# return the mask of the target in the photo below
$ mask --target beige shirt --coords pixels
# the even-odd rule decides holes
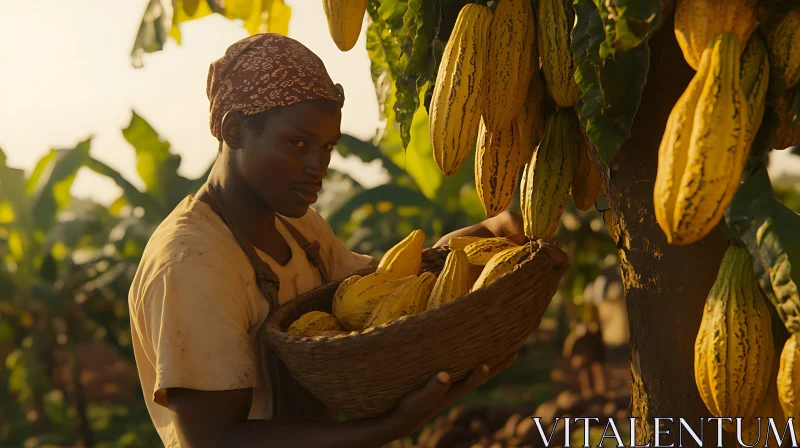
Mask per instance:
[[[207,205],[188,195],[158,227],[148,241],[129,293],[129,306],[133,345],[137,368],[151,418],[166,448],[180,446],[167,409],[166,389],[176,387],[210,391],[254,388],[249,419],[270,419],[272,412],[271,391],[267,373],[259,356],[257,335],[269,312],[269,305],[259,290],[251,264],[225,224]],[[323,261],[332,279],[343,277],[373,261],[372,257],[351,252],[315,210],[310,209],[305,216],[297,219],[287,218],[309,241],[319,241]],[[286,228],[277,220],[276,226],[292,249],[292,259],[283,267],[258,249],[257,253],[268,263],[280,279],[279,301],[284,303],[321,284],[320,276]]]

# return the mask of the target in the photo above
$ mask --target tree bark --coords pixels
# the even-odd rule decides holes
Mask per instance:
[[[729,240],[718,229],[699,242],[684,247],[670,246],[655,219],[653,204],[653,192],[658,162],[658,148],[671,110],[695,73],[685,62],[675,37],[673,23],[670,18],[650,40],[651,55],[648,79],[630,137],[611,162],[609,193],[627,303],[630,332],[633,416],[637,418],[636,439],[637,444],[653,443],[655,432],[654,418],[674,418],[675,423],[662,425],[660,445],[667,446],[673,442],[679,447],[677,417],[683,417],[699,435],[700,429],[699,417],[711,417],[697,391],[694,378],[693,348],[706,297],[716,277],[719,265]],[[716,424],[703,426],[704,446],[717,446]],[[684,431],[682,446],[694,446],[694,440]],[[729,437],[723,443],[727,446],[736,446]],[[663,435],[668,428],[670,436]]]

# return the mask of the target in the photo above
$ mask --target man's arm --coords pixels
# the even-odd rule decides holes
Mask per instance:
[[[445,235],[433,246],[440,247],[446,245],[452,237],[461,236],[495,237],[506,237],[519,244],[524,244],[526,240],[524,233],[522,217],[518,214],[507,210],[498,215],[471,226],[456,230]]]
[[[451,384],[449,374],[440,373],[433,377],[426,386],[405,396],[395,410],[383,416],[339,423],[331,422],[316,423],[310,422],[290,423],[261,420],[247,420],[252,396],[252,389],[244,389],[212,392],[173,388],[168,390],[168,404],[177,435],[183,448],[228,447],[299,447],[310,446],[322,448],[380,447],[411,433],[461,396],[481,385],[511,364],[517,358],[515,353],[493,367],[479,366],[471,375],[460,381]]]

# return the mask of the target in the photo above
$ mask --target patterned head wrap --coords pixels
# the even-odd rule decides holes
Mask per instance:
[[[239,110],[246,116],[312,99],[330,99],[344,105],[344,93],[341,85],[333,83],[321,59],[308,48],[294,39],[274,33],[261,33],[243,39],[231,45],[223,56],[210,65],[207,81],[207,94],[210,101],[210,122],[211,132],[218,140],[222,140],[221,128],[223,116],[230,110]]]

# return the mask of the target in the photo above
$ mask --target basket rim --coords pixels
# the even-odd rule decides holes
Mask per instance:
[[[308,343],[320,345],[357,337],[378,337],[385,332],[396,330],[396,325],[408,322],[409,325],[419,320],[434,320],[442,314],[451,314],[459,307],[466,307],[487,295],[494,296],[493,291],[503,288],[512,282],[523,269],[528,269],[534,261],[546,255],[550,260],[549,265],[562,273],[569,267],[566,255],[556,244],[542,241],[542,246],[535,254],[516,266],[487,286],[471,291],[457,299],[419,313],[394,319],[378,326],[360,330],[352,330],[346,334],[336,335],[322,335],[308,336],[288,335],[280,327],[280,321],[286,313],[291,312],[298,304],[298,299],[301,300],[328,285],[322,285],[304,293],[269,315],[266,322],[266,338],[271,343],[275,341],[282,343]],[[560,252],[565,256],[561,262],[553,257],[551,251]],[[361,269],[374,271],[375,267]]]

